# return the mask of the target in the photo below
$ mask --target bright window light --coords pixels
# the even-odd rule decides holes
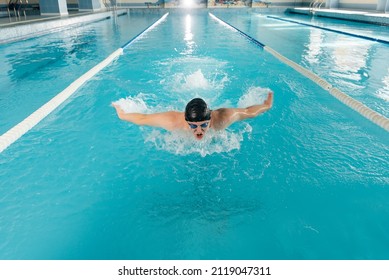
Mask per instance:
[[[183,0],[182,2],[182,6],[188,8],[193,7],[194,5],[194,0]]]

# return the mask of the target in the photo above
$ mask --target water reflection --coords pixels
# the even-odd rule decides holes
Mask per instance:
[[[196,45],[194,41],[193,40],[192,25],[192,19],[191,15],[188,14],[185,19],[185,31],[184,40],[186,44],[186,48],[184,52],[181,54],[193,54],[195,45]]]
[[[387,75],[382,79],[383,87],[379,89],[378,88],[377,95],[378,97],[388,102],[389,102],[389,67],[387,70]]]
[[[310,34],[310,40],[308,44],[307,43],[307,48],[305,58],[310,64],[314,64],[319,63],[319,59],[321,52],[321,47],[323,43],[324,38],[324,34],[323,30],[317,29],[311,29]]]
[[[338,40],[332,52],[332,56],[334,59],[334,70],[345,73],[347,76],[347,78],[352,80],[357,81],[363,80],[363,76],[366,71],[363,70],[366,68],[366,63],[369,56],[369,51],[371,47],[372,43],[368,42],[361,43],[359,42],[356,43],[354,39],[350,38],[343,37]]]
[[[385,46],[379,43],[347,36],[337,34],[335,35],[319,29],[312,28],[309,32],[309,41],[304,45],[305,49],[301,57],[302,64],[306,67],[326,80],[333,85],[354,98],[356,98],[367,106],[386,116],[388,115],[388,111],[386,102],[389,100],[389,68],[385,62],[388,52]]]

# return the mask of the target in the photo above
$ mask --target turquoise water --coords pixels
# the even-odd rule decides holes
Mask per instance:
[[[138,34],[160,17],[156,15],[142,15],[132,14],[111,18],[107,20],[68,29],[42,36],[37,39],[31,39],[0,46],[0,135],[5,132],[21,121],[68,86],[72,82],[129,40]],[[131,19],[131,26],[123,24]]]
[[[230,14],[219,14],[221,18],[264,44],[269,46],[286,57],[310,70],[344,92],[385,116],[389,118],[389,64],[386,59],[389,55],[389,45],[311,27],[270,18],[266,15],[256,14],[248,14],[237,17]],[[389,41],[389,27],[376,25],[351,22],[315,17],[308,21],[311,17],[294,15],[276,15],[278,17],[350,33]]]
[[[288,19],[319,26],[327,28],[332,28],[336,30],[369,37],[374,38],[381,39],[387,41],[389,40],[389,26],[376,24],[363,23],[356,21],[352,21],[316,16],[300,15],[298,14],[288,13],[286,17]],[[284,18],[284,15],[280,16]]]
[[[126,49],[120,58],[97,75],[64,104],[0,155],[0,259],[387,259],[389,255],[389,207],[387,200],[389,193],[388,134],[336,100],[326,92],[235,32],[218,23],[206,13],[171,14],[160,24]],[[255,119],[235,124],[226,131],[209,135],[202,143],[185,136],[147,127],[141,128],[119,120],[109,103],[128,97],[124,103],[137,110],[155,112],[171,109],[182,110],[188,100],[195,96],[201,96],[214,108],[222,106],[236,106],[261,100],[267,88],[275,92],[275,101],[272,110]]]

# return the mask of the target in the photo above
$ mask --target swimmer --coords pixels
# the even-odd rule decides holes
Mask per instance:
[[[204,100],[200,98],[192,99],[186,106],[185,112],[171,111],[150,114],[136,113],[127,113],[122,110],[119,105],[112,103],[113,107],[115,107],[118,117],[123,120],[139,125],[159,127],[169,131],[180,130],[190,131],[197,140],[201,140],[209,129],[222,130],[228,127],[235,122],[255,117],[267,111],[272,107],[273,101],[273,92],[270,91],[266,99],[263,104],[250,106],[246,108],[221,108],[214,110],[210,110]]]

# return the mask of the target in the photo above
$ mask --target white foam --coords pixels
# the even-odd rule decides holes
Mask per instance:
[[[165,79],[161,81],[162,84],[166,84],[169,89],[174,92],[180,93],[185,92],[192,92],[205,91],[212,92],[217,91],[223,89],[225,84],[228,80],[226,74],[222,75],[218,75],[218,73],[214,73],[208,77],[207,77],[200,68],[194,72],[188,74],[184,73],[175,73],[171,79]]]
[[[195,88],[207,89],[211,88],[211,86],[207,79],[205,78],[203,73],[202,73],[201,69],[198,69],[197,71],[193,73],[188,75],[185,80],[185,83],[188,88],[196,89]]]
[[[250,125],[244,124],[242,129],[237,132],[235,132],[228,130],[217,131],[209,130],[202,140],[196,140],[190,132],[169,132],[153,129],[147,136],[146,134],[145,142],[150,142],[154,144],[157,149],[166,151],[178,155],[182,155],[197,154],[203,157],[216,153],[227,153],[235,150],[239,150],[245,135],[247,135],[250,139],[252,129]]]
[[[142,93],[140,93],[136,96],[129,96],[125,98],[122,98],[114,102],[113,103],[120,106],[120,107],[124,112],[129,113],[149,113],[152,111],[151,110],[147,105],[145,100],[147,100],[149,96],[149,95]]]
[[[178,99],[182,99],[186,102],[195,97],[201,97],[208,100],[213,100],[219,96],[229,81],[229,77],[225,70],[229,66],[227,62],[218,60],[211,57],[178,57],[160,61],[156,66],[159,72],[164,74],[161,78],[160,83],[164,88],[164,90],[172,95],[176,95]]]
[[[258,104],[262,104],[267,98],[268,94],[271,90],[268,88],[254,87],[250,87],[240,98],[238,102],[238,107],[243,108]]]

